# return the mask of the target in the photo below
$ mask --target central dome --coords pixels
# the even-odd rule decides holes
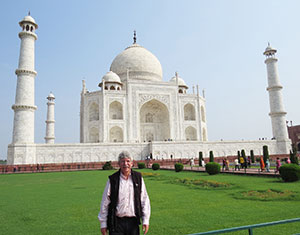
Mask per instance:
[[[136,43],[127,48],[116,57],[113,61],[111,65],[110,70],[117,74],[122,80],[126,80],[127,76],[131,79],[147,80],[156,81],[162,81],[162,68],[160,63],[158,59],[149,51]]]

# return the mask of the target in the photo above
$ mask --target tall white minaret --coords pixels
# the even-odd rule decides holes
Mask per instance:
[[[47,98],[48,100],[47,104],[48,106],[47,112],[46,129],[45,143],[49,144],[53,144],[55,139],[55,118],[54,120],[55,112],[54,113],[55,101],[54,103],[55,98],[51,91]]]
[[[20,27],[21,25],[22,30],[19,34],[19,38],[21,39],[19,62],[18,68],[15,72],[17,76],[17,85],[16,89],[15,104],[11,107],[14,111],[14,115],[13,134],[12,143],[34,143],[34,113],[37,108],[34,103],[34,87],[35,77],[37,73],[34,68],[35,62],[35,40],[37,40],[37,36],[35,33],[35,31],[38,27],[34,20],[30,15],[25,16],[23,20],[19,22]]]
[[[81,93],[80,110],[80,143],[84,143],[85,142],[84,135],[84,108],[85,96],[87,92],[85,80],[82,80],[82,89]],[[104,84],[103,82],[103,87],[102,87],[104,91]]]
[[[275,57],[276,49],[273,49],[269,43],[263,54],[267,57],[266,58],[265,63],[267,67],[268,83],[267,90],[269,94],[270,110],[269,116],[271,117],[273,137],[280,142],[284,142],[289,141],[286,123],[286,117],[285,117],[287,113],[285,112],[283,102],[282,95],[281,91],[283,87],[281,86],[278,73],[277,64],[278,59]],[[287,150],[282,152],[289,151]]]

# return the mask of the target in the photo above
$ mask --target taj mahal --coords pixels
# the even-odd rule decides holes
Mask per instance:
[[[84,79],[82,83],[80,110],[80,142],[71,144],[55,143],[55,92],[48,95],[45,143],[35,143],[34,137],[35,98],[35,78],[37,74],[35,70],[35,42],[37,38],[36,32],[38,25],[32,17],[29,15],[19,22],[21,29],[19,36],[21,41],[18,67],[15,72],[17,79],[15,102],[12,106],[14,113],[12,142],[8,147],[7,164],[33,164],[56,163],[92,162],[116,161],[119,153],[124,150],[130,152],[134,160],[143,160],[150,155],[155,159],[197,158],[202,151],[204,158],[209,157],[209,152],[213,150],[214,156],[235,156],[238,150],[245,149],[247,156],[252,149],[256,155],[261,154],[264,145],[268,146],[270,154],[285,154],[289,152],[291,143],[288,137],[283,101],[277,66],[276,50],[269,45],[264,52],[266,58],[265,63],[267,67],[268,81],[267,91],[269,95],[270,110],[269,115],[271,119],[273,139],[269,140],[237,141],[208,141],[208,130],[206,116],[206,103],[204,91],[200,92],[198,85],[190,91],[183,78],[176,72],[174,76],[168,79],[163,78],[162,66],[159,60],[148,50],[137,43],[136,34],[134,32],[133,43],[114,58],[109,70],[95,86],[98,90],[88,91]]]

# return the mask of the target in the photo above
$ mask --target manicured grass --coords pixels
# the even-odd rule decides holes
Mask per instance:
[[[248,176],[227,175],[223,174],[210,176],[205,173],[189,172],[180,172],[144,169],[139,171],[146,173],[144,177],[151,202],[151,217],[149,234],[166,235],[195,233],[212,230],[273,221],[300,217],[300,182],[288,183],[283,183],[280,179]],[[100,234],[99,223],[97,217],[102,194],[108,176],[115,171],[81,171],[79,172],[41,173],[29,174],[0,175],[0,208],[1,234]],[[274,226],[254,230],[254,234],[294,234],[300,232],[300,222],[291,224]],[[247,234],[247,231],[232,233],[234,234]]]

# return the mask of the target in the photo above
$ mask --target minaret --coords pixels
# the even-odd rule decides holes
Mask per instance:
[[[21,39],[19,62],[18,68],[15,72],[17,76],[17,85],[16,89],[15,104],[11,107],[14,111],[14,115],[13,136],[12,143],[34,143],[34,113],[37,108],[34,103],[34,83],[35,77],[37,73],[34,68],[35,62],[35,58],[34,54],[35,50],[35,40],[37,40],[37,36],[34,31],[38,28],[38,26],[33,18],[29,15],[25,16],[23,20],[19,22],[20,27],[21,25],[22,30],[19,34],[19,38]]]
[[[48,100],[47,104],[48,106],[47,112],[46,129],[46,133],[45,142],[48,144],[52,144],[54,143],[55,135],[55,126],[54,111],[55,101],[54,103],[55,98],[51,91],[47,98]]]
[[[283,103],[282,95],[281,91],[283,87],[281,86],[278,73],[277,64],[278,59],[275,57],[276,49],[273,49],[269,43],[263,54],[267,57],[266,58],[265,63],[267,67],[268,83],[267,91],[269,92],[270,112],[269,114],[271,118],[273,136],[276,140],[280,142],[284,142],[289,141],[287,130],[286,121],[286,114]],[[289,151],[287,150],[282,152]]]
[[[80,143],[84,143],[85,142],[84,137],[84,106],[85,96],[87,92],[85,80],[82,80],[82,89],[81,93],[80,110]],[[104,87],[104,81],[103,84],[102,91],[103,93]]]

